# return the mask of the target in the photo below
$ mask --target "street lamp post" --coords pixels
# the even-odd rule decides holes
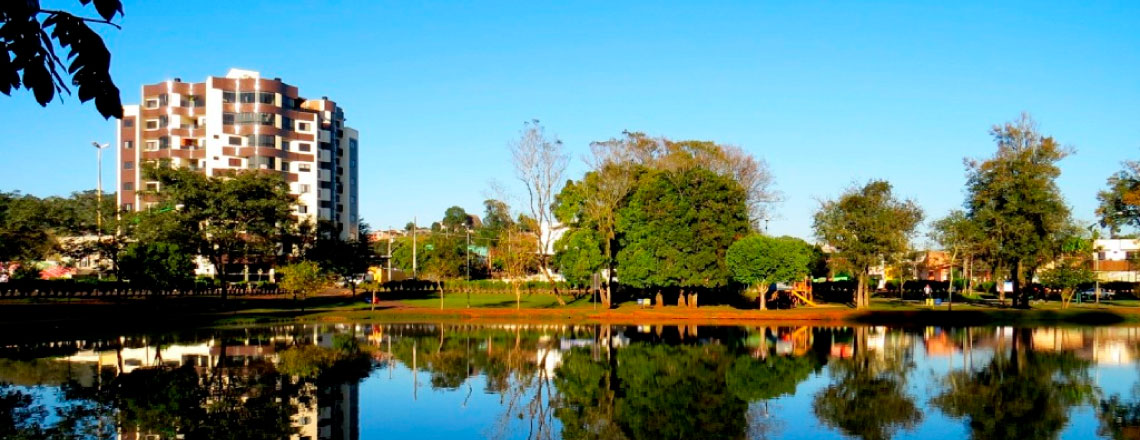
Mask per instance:
[[[92,142],[92,146],[97,150],[97,165],[96,218],[96,228],[97,244],[101,245],[102,233],[102,153],[103,149],[108,148],[111,144],[100,144],[97,142]],[[101,271],[97,268],[96,272],[99,279],[101,279]]]

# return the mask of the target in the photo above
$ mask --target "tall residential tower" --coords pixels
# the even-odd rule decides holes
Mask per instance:
[[[279,78],[261,78],[259,72],[231,69],[225,77],[207,77],[203,83],[185,83],[178,78],[142,87],[142,104],[124,106],[124,116],[118,127],[118,204],[124,210],[146,209],[153,203],[141,190],[158,190],[158,182],[145,180],[141,174],[141,164],[164,162],[216,176],[234,170],[252,169],[278,173],[288,182],[291,192],[298,197],[297,218],[329,221],[335,225],[343,237],[356,237],[359,225],[358,198],[358,132],[344,125],[343,109],[327,98],[307,99],[300,97],[297,87],[285,83]]]

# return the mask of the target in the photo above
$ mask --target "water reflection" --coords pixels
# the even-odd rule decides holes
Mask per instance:
[[[883,328],[632,326],[568,326],[399,324],[295,326],[193,331],[175,334],[126,336],[112,340],[72,340],[0,345],[0,438],[237,439],[352,439],[384,436],[606,439],[743,438],[791,437],[888,439],[896,436],[993,438],[1140,437],[1140,398],[1136,352],[1140,344],[1140,328]]]

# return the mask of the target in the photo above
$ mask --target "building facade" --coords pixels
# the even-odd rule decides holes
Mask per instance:
[[[202,83],[186,83],[177,78],[163,82],[142,86],[142,104],[124,106],[124,116],[119,122],[117,133],[118,201],[120,208],[129,211],[150,208],[154,202],[145,192],[159,190],[158,183],[146,180],[142,174],[142,164],[163,163],[199,171],[210,176],[218,176],[238,170],[257,170],[281,175],[288,183],[291,193],[297,196],[296,214],[299,219],[332,222],[345,238],[356,237],[359,228],[358,155],[358,131],[345,126],[343,109],[326,97],[307,99],[300,96],[298,88],[277,78],[262,78],[258,72],[232,68],[224,77],[209,76]]]

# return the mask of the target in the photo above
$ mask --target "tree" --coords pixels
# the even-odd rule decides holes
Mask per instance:
[[[870,268],[890,259],[895,255],[906,250],[909,239],[924,216],[921,209],[912,200],[902,201],[895,198],[890,183],[880,180],[873,180],[860,188],[850,188],[837,200],[824,201],[814,216],[813,227],[818,238],[835,249],[834,257],[841,259],[855,271],[858,282],[854,299],[857,308],[869,307],[869,296],[867,285]]]
[[[553,259],[553,265],[572,285],[583,286],[589,286],[594,276],[604,267],[605,261],[602,251],[601,241],[594,230],[588,229],[576,229],[566,233],[554,243],[555,253]],[[603,295],[602,302],[605,307],[609,306],[608,297]]]
[[[6,54],[0,57],[0,92],[10,96],[13,89],[25,88],[31,91],[39,104],[44,107],[58,94],[70,94],[70,86],[76,86],[80,102],[85,102],[94,99],[97,110],[106,118],[122,118],[122,109],[119,90],[110,77],[110,54],[99,35],[87,26],[87,22],[103,23],[118,28],[112,21],[116,15],[122,16],[123,10],[120,0],[79,0],[82,5],[93,3],[100,18],[88,18],[57,10],[41,9],[38,1],[7,1],[0,6],[0,46],[6,47]],[[67,64],[57,55],[56,44],[68,50]],[[62,68],[71,78],[66,81],[61,72]]]
[[[1039,277],[1043,286],[1058,291],[1061,297],[1063,308],[1067,308],[1078,288],[1094,283],[1096,279],[1096,275],[1091,269],[1092,262],[1090,258],[1094,250],[1094,239],[1088,235],[1088,231],[1076,225],[1069,225],[1057,240],[1055,253],[1057,257],[1053,262],[1053,266],[1041,272]]]
[[[377,255],[368,240],[370,228],[367,223],[360,222],[358,237],[343,239],[328,222],[322,222],[317,231],[317,239],[312,249],[306,253],[306,259],[317,262],[321,268],[333,275],[350,287],[352,296],[356,295],[356,278],[365,273],[377,260]]]
[[[186,285],[192,280],[194,265],[190,253],[173,243],[153,242],[135,242],[127,246],[120,256],[121,276],[137,286],[158,291],[181,287]]]
[[[326,284],[327,279],[316,263],[309,261],[302,261],[288,265],[278,269],[282,279],[279,284],[282,289],[293,292],[295,300],[298,294],[301,296],[303,310],[303,303],[309,294],[314,293]]]
[[[1028,308],[1028,296],[1022,288],[1025,280],[1031,280],[1037,268],[1049,260],[1053,236],[1069,223],[1069,210],[1056,183],[1061,171],[1057,163],[1072,152],[1050,137],[1041,135],[1036,124],[1028,114],[1023,114],[1020,119],[993,127],[991,133],[997,144],[997,152],[990,158],[983,161],[967,160],[967,187],[966,216],[977,224],[989,240],[991,257],[1010,272],[1015,306]]]
[[[977,224],[967,217],[966,213],[960,210],[954,210],[946,216],[932,223],[930,237],[947,251],[949,255],[949,263],[952,268],[955,261],[962,258],[963,274],[968,283],[970,278],[968,271],[970,261],[983,247],[985,238]],[[953,289],[953,282],[950,287]]]
[[[760,309],[766,309],[766,290],[772,282],[795,280],[808,274],[810,260],[809,247],[801,240],[790,237],[781,237],[777,238],[758,235],[751,235],[735,242],[729,248],[726,255],[727,264],[735,280],[748,286],[756,286],[760,300]]]
[[[1100,220],[1101,226],[1107,227],[1114,239],[1123,226],[1140,227],[1140,161],[1128,161],[1123,163],[1123,170],[1119,171],[1108,178],[1107,183],[1108,188],[1099,192],[1097,196],[1099,203],[1096,213]]]
[[[525,124],[519,140],[509,144],[517,177],[524,184],[528,197],[529,216],[535,221],[535,235],[539,268],[550,284],[555,285],[549,266],[547,251],[552,249],[555,220],[551,207],[558,189],[558,185],[562,184],[562,176],[568,164],[569,157],[564,151],[562,142],[556,138],[549,138],[537,119]],[[561,305],[565,303],[558,291],[557,287],[553,287],[555,296]]]
[[[187,247],[208,258],[217,270],[224,284],[228,266],[237,258],[245,262],[268,259],[279,252],[278,246],[285,237],[288,230],[297,224],[292,210],[296,199],[289,192],[287,183],[279,176],[252,171],[242,171],[218,177],[209,177],[190,170],[160,166],[144,168],[144,175],[158,182],[160,190],[153,195],[167,213],[187,231]]]
[[[461,207],[457,206],[452,206],[445,211],[444,216],[440,223],[443,228],[450,232],[460,232],[472,229],[474,225],[472,221],[472,217]]]
[[[694,306],[696,291],[725,287],[730,281],[730,273],[725,262],[725,255],[730,245],[749,231],[745,193],[735,181],[701,168],[692,168],[675,172],[665,171],[647,171],[640,179],[628,203],[618,213],[621,248],[617,255],[617,269],[623,283],[641,289],[679,288],[683,301],[687,289],[690,293],[687,303]]]

